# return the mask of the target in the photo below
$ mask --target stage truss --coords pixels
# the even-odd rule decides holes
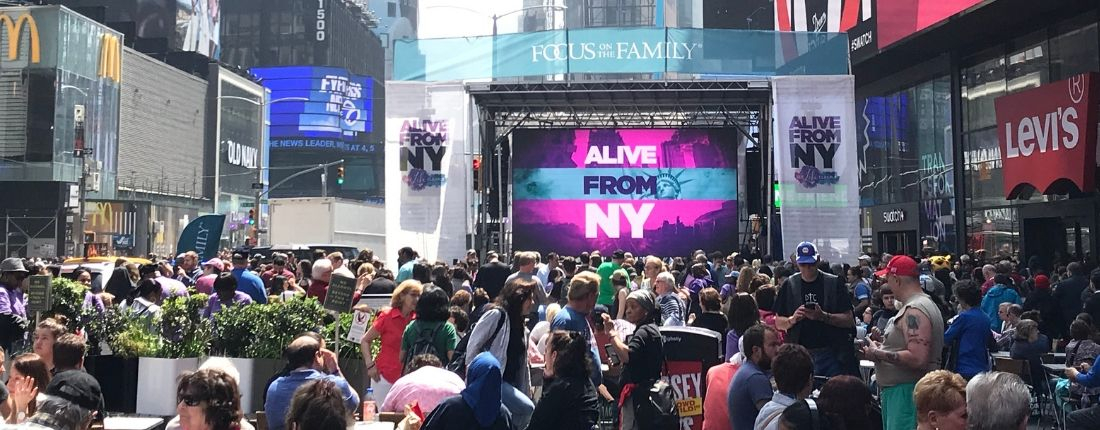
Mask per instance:
[[[768,80],[633,80],[627,81],[467,83],[467,92],[472,96],[478,112],[481,141],[480,152],[483,156],[482,185],[475,195],[476,233],[469,244],[483,254],[487,251],[511,252],[511,233],[506,221],[510,211],[510,172],[505,154],[508,138],[514,129],[593,128],[728,128],[738,130],[752,146],[761,149],[767,148],[771,90]],[[747,216],[740,217],[741,246],[754,237]],[[490,210],[490,202],[495,202],[498,210]],[[763,193],[770,199],[769,185]],[[496,188],[493,183],[505,185]]]

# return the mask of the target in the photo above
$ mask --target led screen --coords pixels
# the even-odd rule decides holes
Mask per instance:
[[[251,72],[260,79],[265,88],[270,90],[270,139],[272,152],[283,149],[322,150],[336,150],[353,153],[375,152],[376,148],[367,142],[368,134],[373,131],[373,79],[367,76],[354,75],[341,68],[294,66],[295,67],[255,68]]]
[[[737,248],[737,166],[736,133],[723,130],[696,129],[579,129],[575,130],[518,130],[514,132],[512,165],[513,177],[513,249],[574,254],[599,249],[606,253],[620,248],[638,255],[653,254],[664,256],[688,255],[695,249],[731,251]]]

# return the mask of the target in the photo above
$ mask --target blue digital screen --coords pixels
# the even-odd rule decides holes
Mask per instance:
[[[270,118],[269,135],[272,149],[333,149],[351,152],[373,152],[373,145],[368,144],[367,137],[373,130],[373,81],[370,77],[352,74],[343,68],[300,66],[256,68],[250,70],[270,92],[269,112]]]

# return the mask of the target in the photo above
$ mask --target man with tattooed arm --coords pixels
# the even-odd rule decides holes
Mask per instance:
[[[882,343],[871,342],[862,348],[865,358],[874,362],[878,383],[882,387],[880,397],[885,430],[909,430],[916,427],[916,410],[913,398],[913,393],[916,382],[927,373],[940,368],[944,334],[943,321],[938,307],[922,289],[919,279],[920,275],[916,261],[906,255],[892,257],[886,268],[875,274],[885,278],[895,296],[895,301],[900,304],[898,313],[889,321]]]

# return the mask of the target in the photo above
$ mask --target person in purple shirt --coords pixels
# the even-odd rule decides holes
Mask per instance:
[[[159,305],[166,299],[179,296],[186,296],[187,292],[186,287],[180,282],[164,276],[156,264],[146,264],[139,267],[140,280],[152,280],[158,284],[162,290],[161,299],[156,303]],[[166,263],[162,263],[167,267]]]
[[[213,285],[218,275],[225,271],[225,266],[222,260],[214,258],[203,263],[202,266],[204,269],[204,274],[197,279],[195,283],[196,290],[200,293],[209,295],[213,294]]]
[[[29,271],[25,268],[21,259],[17,258],[8,258],[0,262],[0,345],[7,351],[12,351],[13,344],[17,341],[22,341],[27,330],[28,321],[25,306],[25,300],[23,290],[23,282],[29,275]]]
[[[213,285],[214,293],[210,298],[208,305],[203,312],[203,317],[210,318],[225,307],[237,305],[248,305],[254,303],[248,294],[237,291],[237,280],[229,271],[218,275]]]
[[[80,268],[76,270],[77,275],[76,278],[77,283],[87,288],[82,307],[85,309],[95,309],[98,315],[102,316],[105,311],[105,306],[103,300],[99,295],[92,293],[91,289],[92,281],[92,274],[88,270]]]

